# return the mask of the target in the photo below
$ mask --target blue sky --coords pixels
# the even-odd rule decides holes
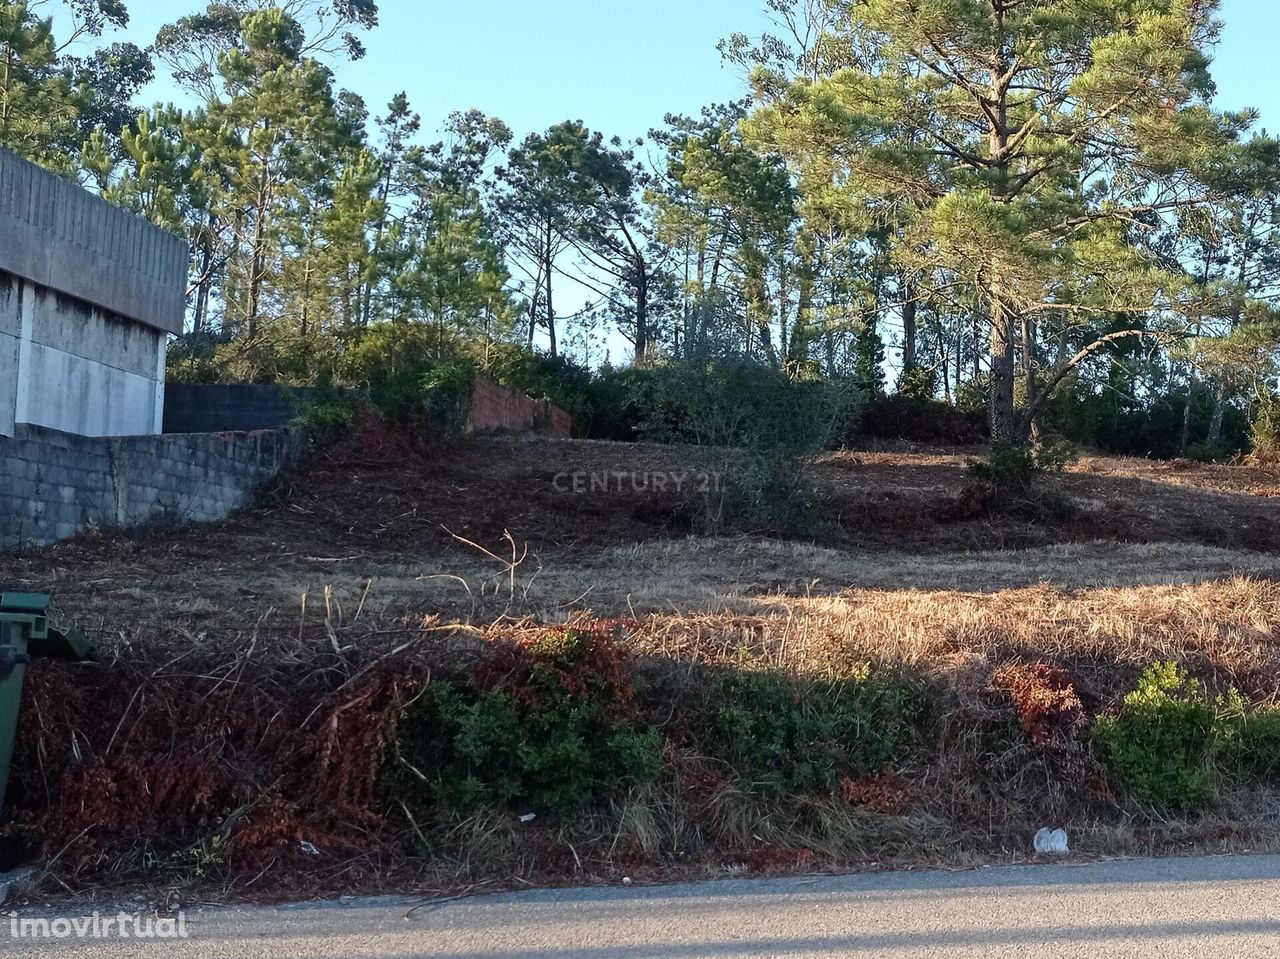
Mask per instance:
[[[427,130],[434,130],[451,110],[475,107],[505,120],[519,137],[565,119],[579,119],[613,136],[636,137],[661,124],[665,112],[693,113],[706,104],[743,95],[744,76],[721,63],[715,44],[733,31],[760,32],[766,21],[754,0],[644,0],[631,4],[588,0],[379,0],[380,26],[364,37],[368,52],[363,61],[335,63],[340,84],[362,95],[375,115],[398,90],[407,91]],[[142,42],[176,14],[172,0],[129,0],[131,39]],[[161,79],[147,89],[148,99],[170,99],[173,93]]]
[[[336,64],[340,84],[362,95],[375,116],[395,93],[404,90],[423,119],[425,136],[434,136],[449,111],[475,107],[505,120],[519,138],[565,119],[579,119],[609,135],[635,138],[660,125],[666,112],[694,114],[704,105],[743,95],[746,77],[722,62],[715,45],[734,31],[757,35],[768,27],[763,0],[511,0],[379,0],[381,25],[365,37],[368,54],[361,62]],[[1255,106],[1262,112],[1262,126],[1280,133],[1280,87],[1275,38],[1280,35],[1280,4],[1275,0],[1223,0],[1223,39],[1214,56],[1220,108]],[[199,0],[127,0],[133,20],[125,36],[144,45],[162,24],[203,3]],[[591,295],[570,283],[558,300],[566,310],[577,310]],[[171,100],[176,94],[162,78],[145,91],[144,100]],[[614,337],[608,342],[608,351],[620,357],[624,352]]]
[[[666,111],[693,113],[705,104],[741,96],[744,78],[734,69],[723,65],[715,48],[717,41],[733,32],[758,33],[766,26],[762,0],[641,0],[631,3],[585,0],[380,0],[381,25],[367,37],[368,56],[359,63],[338,65],[339,82],[363,95],[374,113],[397,91],[406,90],[430,131],[453,109],[475,107],[502,118],[521,136],[569,117],[606,132],[633,138],[660,124]],[[1259,106],[1267,128],[1280,131],[1280,89],[1275,38],[1280,35],[1280,5],[1273,0],[1224,0],[1222,13],[1226,25],[1214,68],[1223,107]],[[171,0],[129,0],[133,21],[127,35],[141,43],[152,39],[157,28],[189,5]],[[172,93],[159,81],[147,91],[150,99],[169,99]]]

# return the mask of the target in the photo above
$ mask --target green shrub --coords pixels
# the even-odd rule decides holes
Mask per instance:
[[[351,428],[360,409],[360,403],[350,392],[343,390],[321,389],[301,406],[298,414],[293,421],[293,425],[304,429],[313,441],[322,445],[331,442]]]
[[[424,376],[421,385],[421,405],[428,423],[438,431],[447,434],[460,433],[466,425],[475,384],[475,367],[466,359],[445,359],[434,364]]]
[[[1040,471],[1035,460],[1034,452],[1030,446],[1003,442],[993,442],[987,454],[980,457],[971,457],[966,462],[966,470],[972,479],[984,486],[999,490],[1020,493],[1029,492]]]
[[[1136,690],[1126,695],[1119,716],[1099,716],[1094,727],[1094,747],[1113,781],[1120,785],[1135,802],[1156,807],[1185,811],[1201,806],[1212,798],[1214,791],[1214,753],[1219,713],[1201,684],[1173,662],[1157,662],[1145,670]]]
[[[731,357],[704,364],[681,362],[658,368],[646,384],[645,400],[649,405],[644,435],[661,442],[687,443],[707,448],[722,478],[714,490],[698,499],[694,522],[703,533],[715,534],[731,529],[779,533],[810,533],[820,522],[812,465],[816,457],[849,429],[855,417],[859,396],[847,381],[793,380],[781,371],[749,359]]]
[[[480,806],[504,806],[516,811],[566,815],[656,779],[661,771],[659,731],[632,717],[628,708],[630,689],[620,665],[620,654],[601,636],[568,629],[557,636],[513,653],[510,661],[483,668],[477,683],[463,684],[437,680],[428,684],[407,715],[398,739],[390,787],[397,798],[424,813],[466,813]],[[486,686],[485,675],[496,681]]]
[[[1242,695],[1233,689],[1218,701],[1219,720],[1217,765],[1224,778],[1231,781],[1273,784],[1280,782],[1280,707],[1272,706],[1250,711]]]
[[[992,507],[1037,522],[1061,520],[1073,512],[1072,503],[1059,491],[1037,481],[1046,474],[1061,471],[1075,454],[1068,444],[1047,440],[1034,446],[1002,442],[994,442],[985,456],[968,458],[965,468],[978,490]]]
[[[864,671],[850,678],[800,681],[776,670],[728,670],[713,680],[709,702],[709,713],[700,749],[724,764],[754,790],[765,794],[829,792],[837,787],[843,776],[869,776],[888,767],[910,743],[922,714],[923,700],[918,690],[892,674]]]

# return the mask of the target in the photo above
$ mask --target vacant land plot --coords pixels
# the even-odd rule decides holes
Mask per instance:
[[[826,523],[808,538],[690,535],[700,476],[733,470],[733,462],[694,448],[498,438],[428,448],[392,431],[368,427],[277,485],[258,505],[218,525],[88,533],[70,542],[0,558],[0,583],[54,593],[57,619],[82,624],[103,651],[100,665],[34,667],[10,833],[50,862],[53,882],[78,890],[117,880],[220,887],[237,894],[676,875],[711,871],[1020,858],[1035,827],[1070,824],[1077,852],[1101,854],[1160,848],[1255,848],[1280,842],[1280,808],[1267,777],[1221,784],[1213,803],[1183,815],[1156,814],[1126,795],[1086,748],[1093,716],[1114,713],[1151,662],[1175,660],[1216,694],[1234,690],[1253,708],[1277,699],[1280,673],[1280,474],[1257,468],[1085,457],[1051,481],[1072,506],[1053,522],[993,513],[968,495],[963,450],[843,451],[817,464]],[[625,710],[661,733],[664,777],[593,818],[544,815],[528,827],[485,802],[445,826],[418,821],[408,800],[389,800],[383,761],[406,709],[430,677],[561,624],[604,623],[640,678]],[[777,801],[713,762],[674,703],[693,703],[705,670],[770,670],[806,683],[867,668],[906,677],[930,702],[883,770],[840,778],[838,789]],[[1026,696],[1058,697],[1052,737],[1029,731]]]

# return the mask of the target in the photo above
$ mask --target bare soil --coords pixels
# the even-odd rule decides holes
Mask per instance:
[[[128,857],[99,837],[177,821],[197,831],[216,795],[225,834],[186,850],[163,882],[188,887],[207,875],[236,897],[414,887],[464,889],[477,882],[474,862],[424,879],[367,816],[371,769],[409,682],[382,667],[410,655],[417,670],[540,625],[595,617],[626,618],[634,655],[678,663],[762,660],[803,675],[839,658],[909,669],[951,691],[950,729],[1006,728],[1019,719],[1009,692],[1037,677],[1071,676],[1071,692],[1090,713],[1114,707],[1146,663],[1177,658],[1218,691],[1234,684],[1256,704],[1280,700],[1280,472],[1257,467],[1085,456],[1048,483],[1069,506],[1056,520],[994,509],[970,490],[964,462],[975,450],[914,448],[833,452],[816,465],[829,521],[809,538],[767,536],[748,530],[714,538],[691,535],[700,474],[731,471],[733,460],[691,448],[523,438],[472,438],[433,448],[371,424],[281,480],[253,506],[218,524],[92,531],[62,543],[0,557],[0,585],[53,593],[55,620],[85,627],[103,653],[98,667],[33,666],[24,731],[19,831],[51,866],[53,888],[82,891],[143,872],[151,846],[141,840]],[[867,863],[970,862],[1021,856],[1016,838],[1036,816],[1060,814],[1068,801],[1027,744],[996,755],[979,735],[967,736],[881,781],[848,784],[846,798],[865,826],[867,810],[896,809],[867,835]],[[1268,795],[1231,796],[1212,817],[1191,823],[1149,822],[1118,813],[1115,796],[1090,782],[1089,819],[1072,846],[1085,853],[1280,846],[1280,806]],[[625,874],[655,879],[737,869],[859,867],[860,861],[812,861],[812,850],[774,843],[697,863],[597,857],[551,831],[532,833],[503,882],[591,881]],[[267,799],[292,780],[329,818]],[[130,759],[141,754],[177,763],[163,775]],[[1035,690],[1048,703],[1067,694],[1062,684]],[[326,850],[321,860],[297,851],[304,842]]]

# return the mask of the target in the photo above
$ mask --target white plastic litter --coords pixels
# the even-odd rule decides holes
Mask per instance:
[[[1051,830],[1046,827],[1040,829],[1035,835],[1033,841],[1034,850],[1038,854],[1065,855],[1069,853],[1068,836],[1064,829],[1059,828]]]

